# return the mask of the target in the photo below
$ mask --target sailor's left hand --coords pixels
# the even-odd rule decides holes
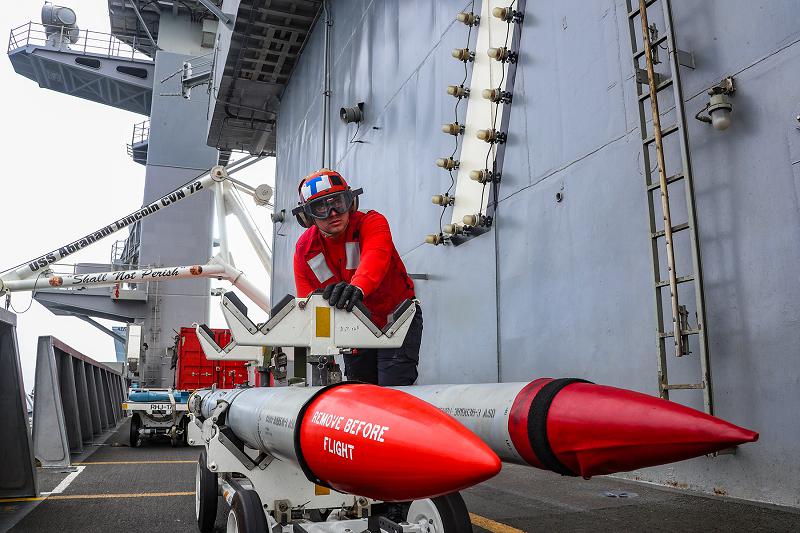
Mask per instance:
[[[338,283],[327,286],[323,293],[323,298],[327,300],[330,306],[350,312],[357,303],[363,300],[364,296],[363,291],[357,286],[342,281]]]

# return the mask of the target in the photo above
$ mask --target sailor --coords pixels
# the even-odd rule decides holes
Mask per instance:
[[[294,271],[297,295],[304,298],[317,289],[324,289],[323,296],[331,306],[350,311],[361,301],[377,326],[383,328],[398,305],[408,299],[415,299],[414,285],[394,245],[386,217],[374,210],[358,211],[358,195],[362,193],[362,189],[353,190],[337,171],[322,169],[302,179],[298,188],[299,204],[292,212],[302,227],[308,228],[297,241],[294,259]],[[412,385],[416,380],[423,324],[421,307],[415,300],[416,311],[402,347],[393,349],[361,349],[352,355],[344,355],[346,378],[386,386]]]

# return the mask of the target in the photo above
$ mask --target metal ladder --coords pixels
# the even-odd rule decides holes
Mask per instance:
[[[680,64],[693,67],[690,55],[676,48],[670,0],[626,0],[636,83],[644,171],[649,218],[653,265],[657,323],[658,369],[658,384],[660,398],[669,399],[670,390],[693,389],[702,390],[705,412],[713,415],[713,395],[706,334],[706,322],[700,253],[695,212],[695,204],[688,138],[680,76]],[[675,357],[682,357],[690,353],[690,337],[697,335],[701,377],[694,383],[675,384],[668,381],[667,339],[672,339]],[[689,233],[692,272],[676,272],[673,235],[685,231]],[[677,136],[680,148],[681,168],[672,175],[667,177],[663,139],[673,135]],[[673,223],[670,195],[669,184],[683,182],[687,220]],[[659,106],[659,96],[668,88],[672,89],[675,108],[675,123],[662,128]],[[695,325],[690,324],[689,312],[679,299],[678,286],[693,283],[696,315]],[[657,26],[648,22],[647,7],[660,2],[663,13],[664,28],[660,36]],[[654,64],[659,63],[658,48],[664,45],[668,48],[665,60],[669,63],[669,75],[659,74],[654,71]],[[665,320],[662,299],[662,290],[668,290],[670,295],[671,328]],[[658,172],[657,180],[652,175],[650,146],[655,146]],[[662,249],[666,255],[667,279],[661,279],[660,256]],[[663,230],[658,230],[657,219],[656,196],[660,197]],[[648,136],[648,119],[652,120],[653,134]],[[637,36],[637,17],[640,23],[641,39]],[[649,117],[645,107],[648,99],[650,103]],[[643,58],[645,69],[639,66]]]

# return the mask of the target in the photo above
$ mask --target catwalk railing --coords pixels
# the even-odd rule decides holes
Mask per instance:
[[[128,156],[133,158],[135,160],[141,160],[146,162],[148,148],[147,144],[149,140],[150,128],[150,120],[145,120],[145,121],[135,124],[132,133],[131,142],[126,145]]]
[[[137,36],[128,37],[129,42],[124,42],[112,34],[62,26],[51,26],[33,22],[29,22],[11,30],[9,38],[8,53],[27,46],[49,47],[60,50],[65,50],[84,55],[101,56],[111,58],[146,61],[151,62],[151,55],[155,52],[156,46],[150,39]]]

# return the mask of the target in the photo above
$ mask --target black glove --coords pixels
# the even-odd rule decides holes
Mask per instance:
[[[331,307],[336,307],[339,309],[346,309],[349,313],[357,303],[363,300],[364,296],[362,290],[358,287],[342,281],[336,284],[329,285],[324,289],[323,298],[326,299]]]

